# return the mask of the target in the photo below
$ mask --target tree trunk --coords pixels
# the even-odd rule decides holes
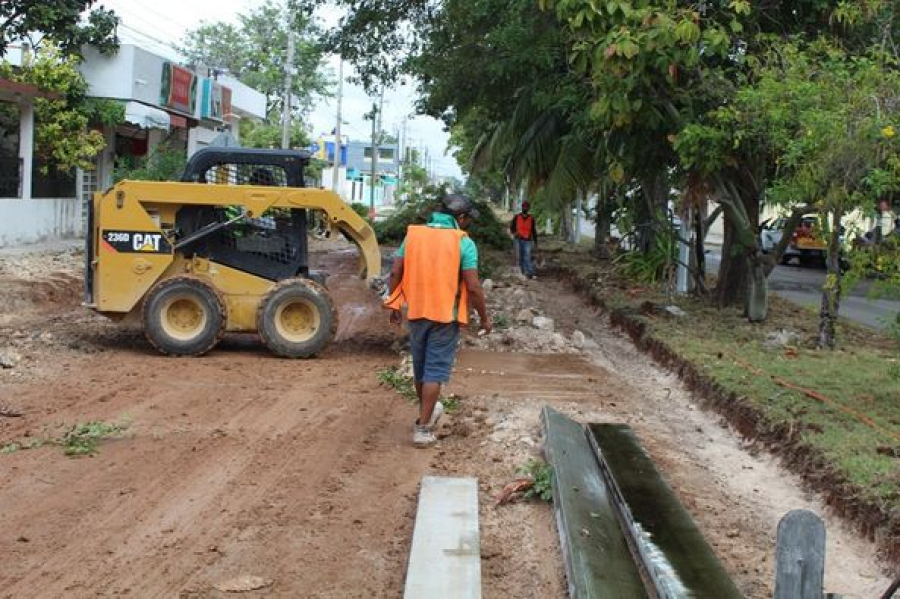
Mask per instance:
[[[571,206],[569,202],[566,202],[563,206],[560,221],[560,234],[562,238],[568,241],[571,240],[572,233],[571,218]]]
[[[758,254],[749,260],[751,264],[749,274],[747,281],[748,285],[748,290],[746,310],[747,319],[751,322],[760,322],[764,321],[767,315],[768,301],[767,294],[768,296],[765,262]]]
[[[738,180],[719,180],[720,201],[724,212],[724,235],[720,265],[716,289],[717,304],[721,307],[743,304],[748,315],[750,298],[749,294],[752,279],[755,306],[754,313],[754,321],[760,320],[766,316],[755,309],[762,307],[761,300],[767,293],[759,287],[767,285],[765,276],[751,275],[751,269],[755,268],[762,258],[758,256],[758,227],[760,200],[760,193],[754,179],[747,173]]]
[[[641,179],[641,196],[643,201],[636,203],[635,225],[636,231],[636,250],[647,254],[654,245],[657,232],[657,213],[661,210],[665,210],[667,204],[669,192],[669,184],[666,170],[664,168],[649,174]]]
[[[606,185],[602,185],[599,191],[596,208],[595,219],[594,253],[600,260],[606,260],[611,258],[607,241],[610,233],[611,226],[613,202],[609,196],[609,190]]]
[[[842,274],[840,264],[840,234],[841,220],[843,215],[841,210],[835,210],[832,214],[832,224],[827,253],[827,276],[823,289],[820,313],[818,347],[822,349],[835,349],[835,329],[838,316],[841,298],[841,284]]]
[[[692,226],[694,230],[694,243],[691,254],[690,268],[695,280],[694,283],[694,290],[697,295],[705,295],[707,290],[706,285],[706,266],[704,237],[705,239],[704,223],[706,219],[706,207],[705,204],[692,212]]]
[[[746,251],[738,241],[739,233],[726,211],[724,222],[724,232],[720,263],[715,291],[717,305],[721,308],[735,305],[746,301],[747,295],[750,266]]]
[[[576,193],[575,207],[573,213],[573,218],[572,243],[576,245],[580,243],[581,237],[581,232],[582,212],[584,203],[586,200],[586,193],[581,191]]]

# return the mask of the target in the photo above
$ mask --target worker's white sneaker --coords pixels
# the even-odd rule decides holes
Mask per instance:
[[[437,401],[433,409],[432,415],[428,423],[428,428],[433,429],[445,411],[443,404],[439,401]]]
[[[422,425],[416,424],[415,423],[413,431],[413,443],[415,447],[421,448],[428,447],[436,443],[437,439],[431,431],[430,427]]]

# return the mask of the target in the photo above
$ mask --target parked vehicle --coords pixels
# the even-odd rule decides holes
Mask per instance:
[[[781,264],[788,264],[795,260],[802,265],[813,263],[823,264],[827,256],[827,244],[824,236],[818,225],[818,217],[814,215],[805,215],[797,227],[791,234],[791,240],[780,260]],[[764,221],[761,226],[760,235],[760,248],[763,253],[771,253],[782,240],[787,219],[782,217],[772,220]]]

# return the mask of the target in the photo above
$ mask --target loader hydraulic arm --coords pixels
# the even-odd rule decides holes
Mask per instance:
[[[360,255],[360,276],[366,279],[368,283],[374,287],[382,282],[381,263],[381,254],[373,228],[336,194],[327,190],[305,189],[294,189],[287,193],[287,200],[291,207],[314,209],[323,211],[332,227],[339,230],[358,247]]]
[[[338,229],[359,248],[360,276],[366,279],[372,288],[378,290],[383,283],[381,269],[381,255],[373,228],[335,193],[321,189],[246,185],[229,185],[161,182],[127,181],[117,185],[115,189],[142,203],[221,206],[238,205],[248,216],[259,217],[272,208],[299,208],[324,212],[332,228]]]

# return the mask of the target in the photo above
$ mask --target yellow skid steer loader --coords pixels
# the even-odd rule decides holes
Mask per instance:
[[[149,342],[161,352],[174,355],[200,355],[212,349],[225,332],[256,332],[270,351],[285,357],[311,357],[332,341],[337,325],[337,311],[320,275],[309,270],[307,241],[311,214],[321,215],[331,230],[338,230],[359,247],[360,274],[376,292],[383,290],[380,253],[372,228],[337,195],[329,191],[304,187],[303,171],[309,160],[308,154],[296,151],[231,148],[204,148],[193,155],[180,182],[122,181],[103,193],[96,193],[89,208],[85,279],[85,305],[111,318],[140,317]]]

